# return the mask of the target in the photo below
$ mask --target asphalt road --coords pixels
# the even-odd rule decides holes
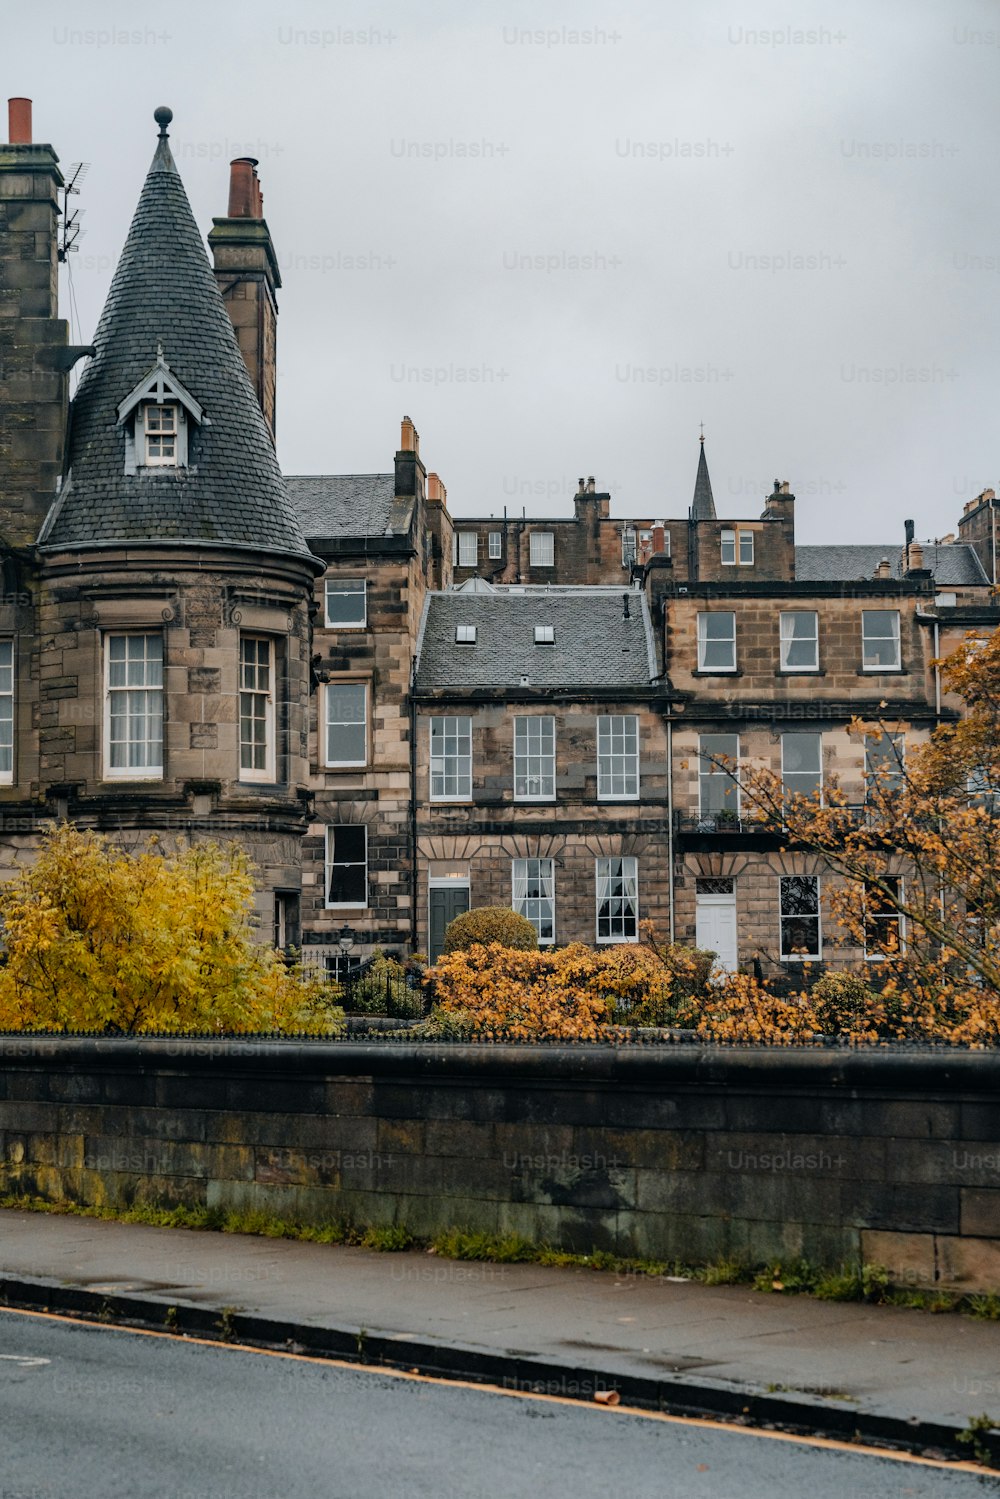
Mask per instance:
[[[914,1499],[970,1499],[997,1492],[993,1479],[859,1453],[845,1452],[605,1409],[501,1394],[18,1314],[0,1312],[0,1499],[397,1499],[564,1499],[602,1499],[619,1494],[641,1499]]]

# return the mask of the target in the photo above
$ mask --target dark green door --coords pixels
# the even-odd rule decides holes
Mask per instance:
[[[470,900],[468,886],[457,883],[453,886],[441,887],[431,887],[429,894],[430,901],[429,940],[429,959],[433,963],[442,952],[445,930],[454,918],[468,911]]]

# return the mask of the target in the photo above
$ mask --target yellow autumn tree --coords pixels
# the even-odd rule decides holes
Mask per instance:
[[[339,1028],[342,1013],[325,1002],[323,987],[286,966],[279,953],[255,940],[252,918],[254,867],[239,846],[208,843],[166,850],[155,837],[132,853],[102,835],[63,824],[46,828],[38,860],[0,888],[4,957],[0,972],[0,1029],[126,1033],[243,1033],[267,1031],[328,1033]]]
[[[939,725],[923,745],[908,746],[902,757],[892,749],[898,724],[854,720],[851,733],[888,747],[867,766],[867,788],[863,807],[833,778],[814,797],[787,796],[779,777],[767,770],[730,770],[759,819],[781,828],[789,846],[821,855],[828,869],[844,878],[828,896],[836,919],[850,943],[882,961],[869,972],[879,975],[881,992],[898,1036],[938,1037],[973,1044],[1000,1044],[1000,631],[984,642],[970,639],[941,664],[944,685],[964,699],[965,714],[958,722]]]

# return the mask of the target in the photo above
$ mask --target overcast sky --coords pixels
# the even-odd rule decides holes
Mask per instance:
[[[79,203],[87,212],[72,275],[79,318],[73,337],[91,337],[155,144],[154,106],[172,106],[171,143],[200,225],[226,212],[229,158],[255,155],[280,266],[278,452],[286,473],[388,471],[404,412],[417,423],[424,461],[446,481],[452,513],[570,514],[578,474],[612,491],[612,515],[684,515],[691,498],[702,421],[719,514],[752,517],[777,477],[797,493],[801,542],[900,540],[905,516],[925,538],[953,530],[964,500],[998,483],[997,402],[1000,212],[996,183],[1000,82],[1000,10],[994,0],[757,4],[506,5],[475,0],[346,5],[176,0],[159,7],[8,1],[3,20],[6,94],[34,98],[35,140],[52,141],[63,163],[90,162]]]

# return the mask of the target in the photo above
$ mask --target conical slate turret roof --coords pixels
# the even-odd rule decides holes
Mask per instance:
[[[67,479],[42,529],[38,544],[47,549],[116,544],[194,544],[249,548],[310,559],[311,554],[288,496],[274,449],[166,137],[170,111],[157,110],[162,132],[94,338],[95,352],[84,372],[72,408]],[[119,408],[157,365],[159,359],[201,410],[204,420],[189,422],[187,466],[135,469],[126,452],[127,422],[119,421]]]
[[[716,515],[713,494],[705,456],[704,437],[701,437],[699,458],[691,514],[693,520],[716,520]]]

